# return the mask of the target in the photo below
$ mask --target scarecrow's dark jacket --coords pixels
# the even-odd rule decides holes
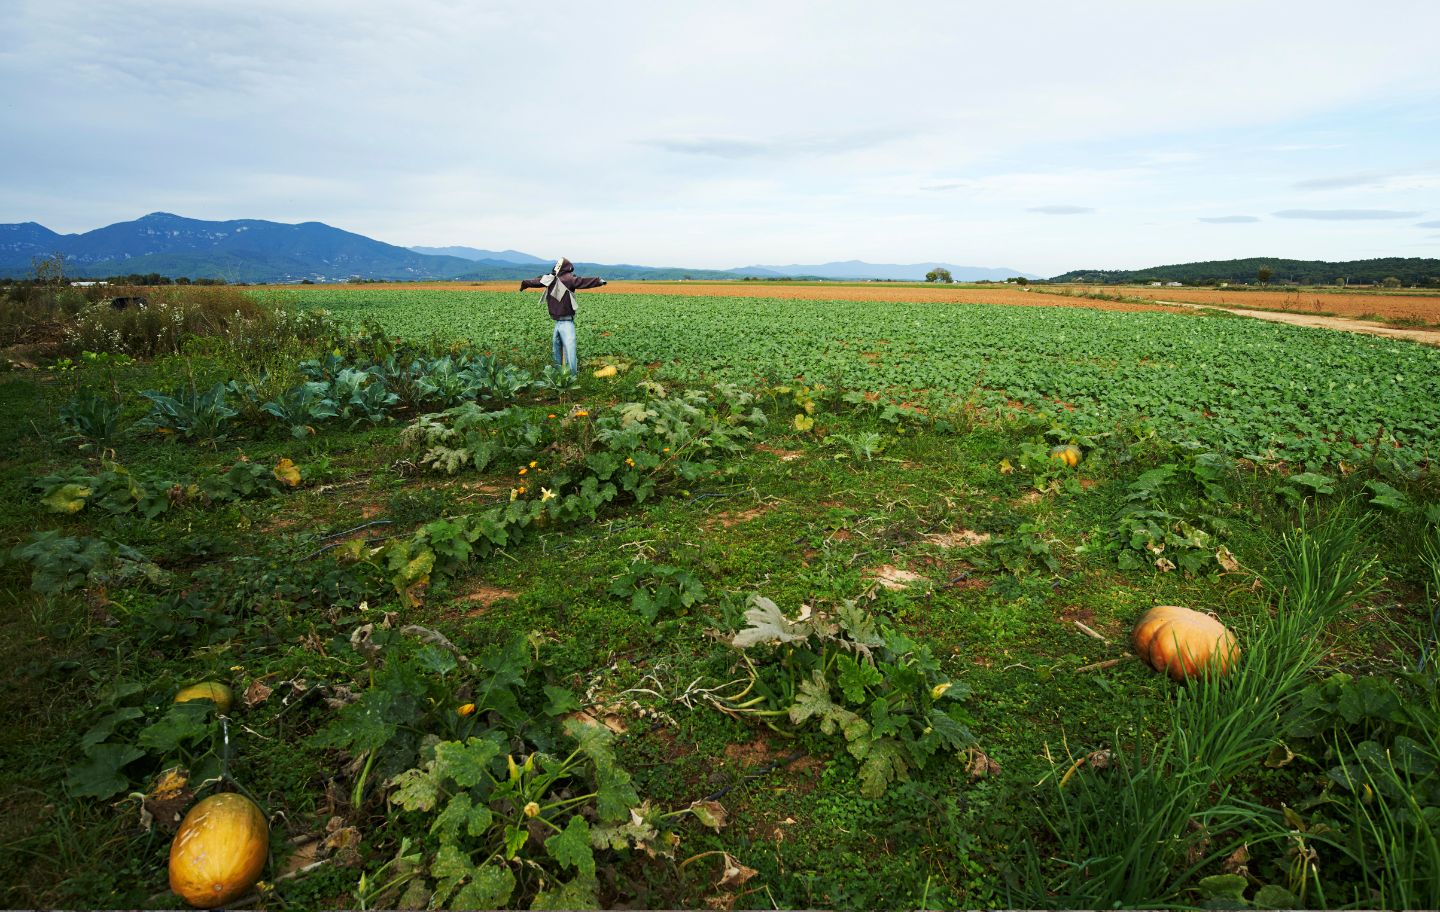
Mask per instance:
[[[573,319],[575,315],[573,292],[580,290],[598,287],[607,283],[604,279],[593,277],[581,277],[574,274],[574,266],[567,260],[563,260],[556,281],[560,282],[573,293],[558,299],[548,291],[543,297],[552,320]],[[546,276],[539,276],[534,279],[522,280],[520,290],[539,288],[547,288],[543,281]]]

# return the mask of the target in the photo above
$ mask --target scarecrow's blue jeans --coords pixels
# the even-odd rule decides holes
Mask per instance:
[[[552,353],[556,366],[568,368],[569,372],[572,376],[578,374],[578,356],[576,350],[576,334],[573,320],[555,320],[552,338]]]

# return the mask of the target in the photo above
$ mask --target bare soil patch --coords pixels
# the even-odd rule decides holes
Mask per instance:
[[[516,598],[518,593],[479,581],[475,581],[460,594],[453,599],[453,604],[465,610],[466,617],[476,617],[482,615],[498,601]]]
[[[963,548],[972,547],[989,541],[991,537],[989,533],[984,533],[961,528],[948,532],[927,534],[924,539],[943,548]]]
[[[865,572],[863,576],[884,588],[892,590],[901,590],[928,583],[927,578],[915,572],[886,564]]]
[[[707,529],[713,529],[716,525],[728,529],[753,520],[774,508],[774,504],[763,504],[754,508],[743,511],[728,511],[717,514],[704,524]]]

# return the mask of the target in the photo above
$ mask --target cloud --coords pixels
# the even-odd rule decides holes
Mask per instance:
[[[872,130],[826,136],[795,137],[764,140],[718,136],[704,136],[650,139],[641,141],[641,145],[646,145],[676,154],[714,157],[727,159],[782,158],[794,156],[839,154],[868,148],[909,136],[909,132],[892,130]]]
[[[1383,172],[1368,172],[1355,174],[1309,179],[1296,182],[1291,186],[1295,189],[1308,190],[1341,189],[1348,188],[1381,186],[1391,177],[1396,174]]]
[[[1049,215],[1067,215],[1090,214],[1096,211],[1093,207],[1089,207],[1073,205],[1046,205],[1034,207],[1028,207],[1026,211]]]
[[[1291,185],[1296,190],[1329,190],[1363,188],[1395,190],[1428,190],[1440,186],[1437,174],[1440,169],[1440,162],[1430,161],[1413,168],[1360,172],[1302,180]]]
[[[1206,217],[1199,217],[1198,220],[1202,222],[1214,224],[1231,224],[1254,223],[1261,221],[1258,217],[1246,215],[1228,215],[1230,216]]]
[[[1417,227],[1428,228],[1440,228],[1440,220],[1434,220],[1417,223]]]
[[[1385,210],[1379,209],[1345,209],[1327,210],[1291,209],[1278,211],[1272,214],[1278,218],[1295,219],[1351,221],[1397,219],[1412,218],[1422,214],[1418,211]]]

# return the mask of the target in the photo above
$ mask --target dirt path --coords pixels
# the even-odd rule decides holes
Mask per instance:
[[[1213,309],[1269,321],[1307,327],[1332,329],[1402,339],[1440,347],[1440,330],[1402,328],[1374,322],[1334,317],[1226,307],[1214,305],[1169,301],[1155,301],[1159,303],[1194,309]]]

